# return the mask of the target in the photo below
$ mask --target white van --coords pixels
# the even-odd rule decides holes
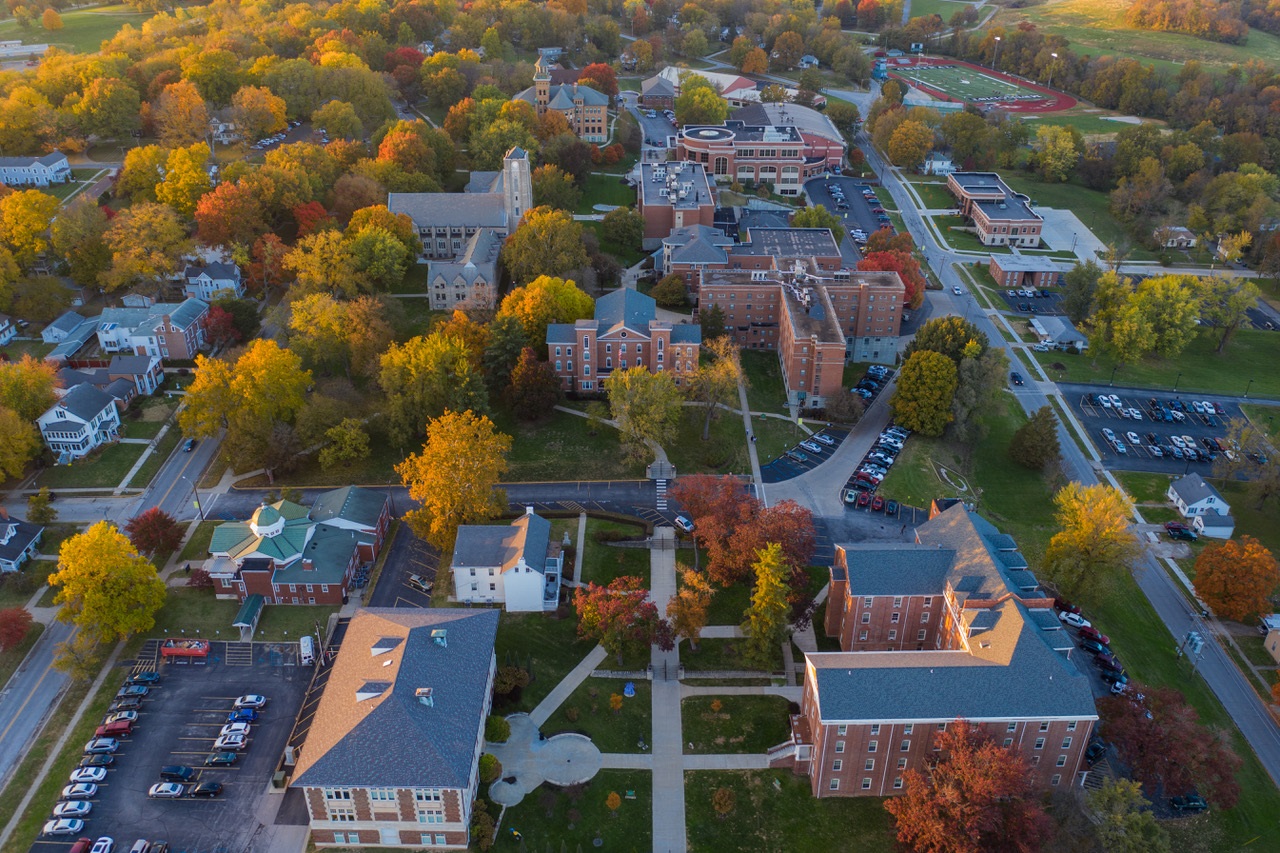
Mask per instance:
[[[315,641],[313,637],[309,635],[303,635],[299,641],[300,661],[301,665],[306,666],[314,664],[315,658]]]

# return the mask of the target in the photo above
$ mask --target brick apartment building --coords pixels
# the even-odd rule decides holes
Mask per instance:
[[[663,239],[659,275],[683,274],[696,306],[704,270],[778,270],[793,271],[797,265],[824,274],[834,274],[845,267],[845,261],[831,231],[824,228],[748,227],[741,242],[734,242],[717,229],[695,226],[676,230]]]
[[[904,775],[909,768],[924,772],[936,751],[935,736],[961,718],[1023,756],[1037,781],[1050,789],[1083,783],[1082,757],[1098,718],[1089,681],[1072,659],[1074,647],[1052,609],[1052,596],[1041,589],[1013,540],[956,501],[943,508],[936,502],[929,521],[917,528],[915,545],[891,547],[872,543],[837,545],[824,630],[840,641],[841,652],[807,653],[802,712],[792,717],[792,743],[771,752],[771,763],[810,777],[814,796],[887,796],[904,792]]]
[[[994,254],[990,256],[988,269],[997,286],[1006,289],[1033,288],[1037,289],[1061,286],[1065,281],[1065,273],[1070,269],[1070,265],[1039,256],[1015,255],[998,255]]]
[[[472,811],[479,788],[478,766],[496,670],[495,642],[499,613],[494,610],[376,608],[358,610],[346,631],[292,774],[291,786],[303,790],[313,841],[319,846],[467,850]]]
[[[684,386],[697,370],[701,340],[700,325],[655,320],[656,304],[651,297],[628,288],[621,288],[597,300],[593,319],[580,320],[573,324],[549,324],[547,332],[548,359],[566,391],[596,393],[603,391],[604,382],[613,371],[641,367],[655,373],[665,371],[672,373],[676,384]]]
[[[799,195],[803,181],[828,171],[828,162],[822,158],[807,159],[805,155],[806,141],[795,125],[747,125],[740,121],[729,120],[722,125],[687,125],[681,128],[676,137],[676,160],[702,164],[719,181],[770,185],[777,194],[785,196]]]
[[[743,348],[777,351],[790,402],[818,409],[842,387],[843,367],[847,361],[894,363],[906,288],[897,273],[887,271],[869,272],[842,270],[830,273],[809,267],[801,274],[789,270],[712,270],[701,273],[700,311],[716,305],[724,312],[727,333]]]
[[[948,175],[947,188],[956,197],[961,215],[971,220],[983,245],[1004,245],[1035,249],[1040,243],[1043,219],[1030,209],[1028,197],[1012,191],[996,172],[954,172]]]
[[[645,222],[643,244],[645,248],[654,248],[674,230],[700,225],[710,227],[714,222],[716,199],[705,168],[699,164],[673,162],[669,163],[645,163],[640,166],[640,183],[637,189],[637,207]]]

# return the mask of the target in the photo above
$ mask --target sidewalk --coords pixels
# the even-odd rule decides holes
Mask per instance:
[[[652,757],[653,778],[652,845],[654,850],[681,853],[687,849],[682,716],[680,683],[673,678],[679,667],[679,645],[667,652],[654,644],[650,655],[655,677],[652,683]],[[676,592],[675,549],[654,548],[651,552],[651,581],[650,596],[660,614],[665,614],[667,605]],[[654,539],[674,540],[676,534],[672,527],[662,526],[655,529]]]
[[[602,646],[597,645],[584,658],[538,705],[528,716],[540,728],[562,703],[582,684],[608,655]]]

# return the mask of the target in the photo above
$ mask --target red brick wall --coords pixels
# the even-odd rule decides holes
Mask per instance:
[[[312,820],[323,820],[327,819],[327,811],[325,807],[325,802],[322,789],[316,788],[306,788],[304,790],[310,813]]]
[[[930,650],[935,648],[940,628],[945,624],[943,596],[875,596],[870,598],[871,606],[867,607],[867,597],[846,595],[843,602],[845,611],[840,638],[841,648],[847,651]],[[918,638],[921,630],[925,632],[923,640]],[[865,630],[866,640],[861,638]]]

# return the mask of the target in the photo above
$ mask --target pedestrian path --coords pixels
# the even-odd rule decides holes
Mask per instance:
[[[166,423],[160,430],[154,439],[143,442],[149,445],[139,458],[124,476],[122,480],[113,492],[118,495],[127,488],[133,478],[156,449],[170,428],[170,425]],[[122,443],[139,443],[140,440],[122,439]]]
[[[607,654],[602,646],[596,645],[583,659],[530,713],[529,717],[536,726],[541,727],[559,707],[606,658]]]
[[[747,448],[751,466],[753,480],[757,496],[761,501],[765,503],[764,487],[759,460],[756,448],[756,440],[751,421],[752,414],[749,409],[749,405],[744,380],[740,377],[738,384],[738,392],[743,421],[748,439]]]
[[[668,651],[655,644],[650,651],[654,677],[652,688],[652,752],[653,786],[652,837],[653,849],[676,853],[686,851],[683,735],[681,711],[681,686],[674,674],[679,671],[679,645]],[[675,548],[655,548],[651,550],[651,576],[650,597],[660,614],[665,614],[668,603],[676,594]],[[675,530],[668,526],[660,526],[654,530],[654,540],[675,540]]]

